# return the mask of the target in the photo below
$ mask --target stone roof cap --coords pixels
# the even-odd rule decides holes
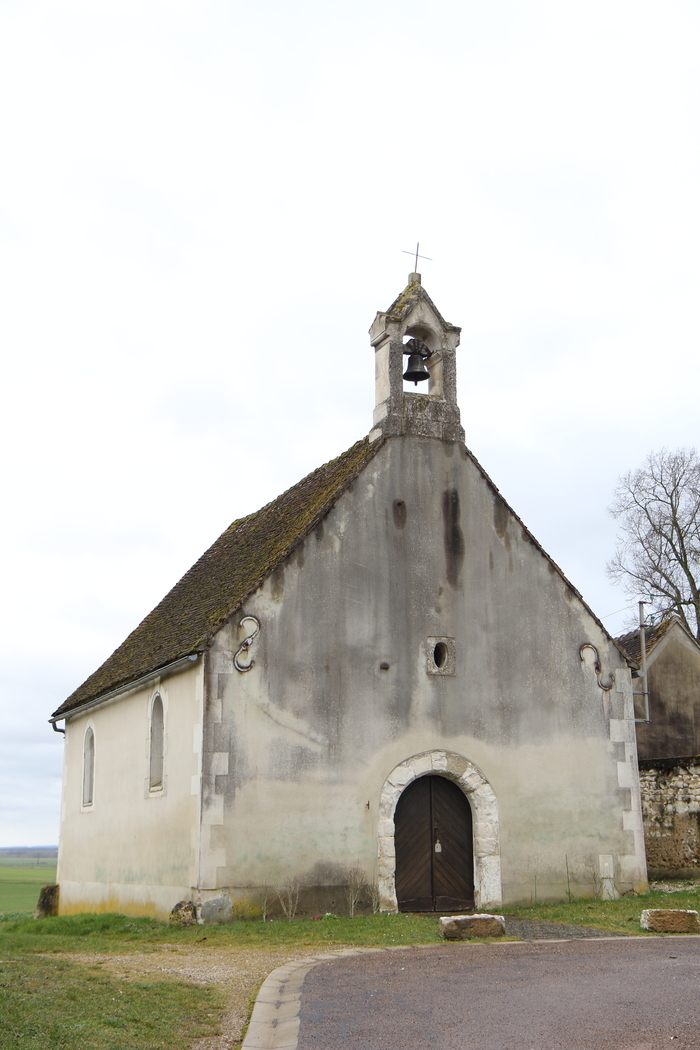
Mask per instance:
[[[387,311],[378,313],[396,320],[402,320],[418,302],[426,302],[444,329],[458,333],[461,332],[461,328],[446,322],[430,297],[422,286],[420,273],[409,274],[409,282],[402,292],[395,299]]]
[[[54,713],[52,719],[64,716],[79,707],[189,655],[204,652],[220,628],[323,518],[384,443],[382,439],[371,442],[365,437],[339,457],[320,467],[256,513],[233,522],[155,608],[102,665]]]

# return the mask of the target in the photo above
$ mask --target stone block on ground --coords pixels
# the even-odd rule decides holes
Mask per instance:
[[[59,884],[50,884],[41,888],[37,906],[33,918],[38,919],[56,916],[58,912],[59,888]]]
[[[197,923],[196,909],[194,903],[189,900],[184,900],[177,903],[170,912],[169,920],[172,924],[179,925],[184,927],[193,925]]]
[[[230,898],[226,893],[203,902],[200,907],[200,918],[203,924],[217,924],[228,923],[232,921],[233,914],[232,903]]]
[[[642,911],[640,924],[644,929],[656,932],[675,933],[700,933],[700,924],[697,911],[693,910],[667,909],[648,909]]]
[[[505,920],[503,916],[488,914],[474,914],[445,917],[441,917],[439,921],[440,931],[444,938],[450,940],[460,940],[471,937],[497,937],[505,934]]]

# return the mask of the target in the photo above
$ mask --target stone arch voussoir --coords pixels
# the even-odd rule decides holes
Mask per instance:
[[[441,775],[455,782],[466,795],[472,810],[474,846],[474,875],[475,905],[478,910],[502,905],[502,895],[498,806],[495,793],[480,769],[460,754],[444,750],[429,750],[406,759],[392,770],[382,788],[379,801],[378,880],[381,911],[396,912],[398,907],[395,885],[395,871],[394,814],[398,800],[405,788],[417,778],[430,774]]]

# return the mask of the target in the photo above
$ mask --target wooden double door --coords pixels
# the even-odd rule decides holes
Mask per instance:
[[[435,911],[439,912],[472,910],[474,906],[472,818],[469,802],[458,786],[440,775],[427,775],[412,782],[401,795],[395,811],[396,889],[399,910],[412,912]]]

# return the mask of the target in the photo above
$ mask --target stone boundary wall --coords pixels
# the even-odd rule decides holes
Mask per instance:
[[[651,759],[639,760],[639,770],[648,872],[650,878],[689,878],[700,877],[700,755],[691,758]]]

